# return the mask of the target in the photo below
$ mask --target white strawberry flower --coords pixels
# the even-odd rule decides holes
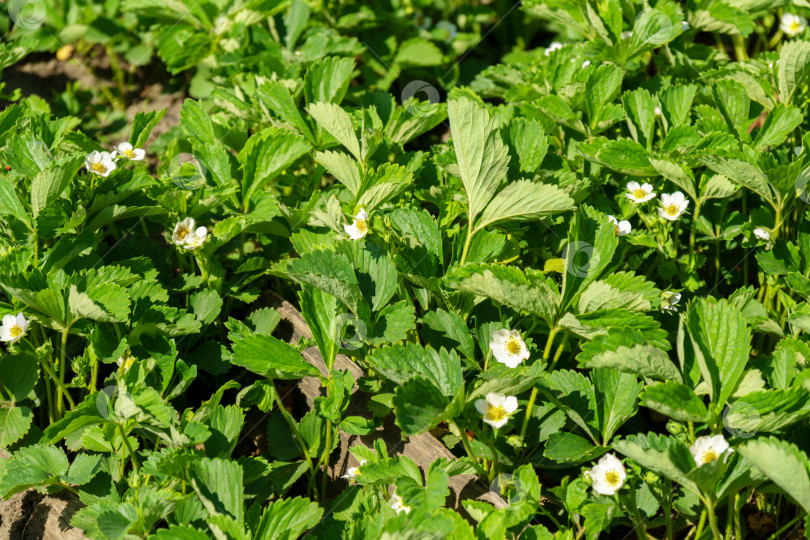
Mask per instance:
[[[434,27],[434,31],[438,30],[440,35],[445,42],[450,42],[458,35],[458,31],[456,26],[452,23],[448,21],[442,20],[437,23]]]
[[[622,487],[627,477],[625,469],[620,460],[614,454],[605,454],[594,467],[583,474],[592,480],[592,487],[594,491],[601,495],[612,496]]]
[[[363,239],[368,232],[368,214],[362,207],[355,216],[352,225],[344,225],[344,231],[348,234],[350,239],[355,240]]]
[[[186,250],[194,250],[201,246],[207,239],[208,232],[206,227],[201,226],[186,236],[186,240],[183,246]]]
[[[84,164],[87,170],[92,173],[106,178],[116,167],[113,157],[114,156],[107,152],[92,151],[86,158]]]
[[[654,111],[655,116],[662,116],[662,111],[660,107],[661,106],[655,106]]]
[[[394,492],[391,495],[389,502],[389,506],[398,514],[402,512],[410,513],[411,509],[410,507],[404,504],[402,498]]]
[[[502,329],[495,332],[492,337],[489,346],[496,360],[510,368],[516,368],[523,360],[528,360],[530,355],[527,347],[520,334],[517,330],[510,330]]]
[[[118,358],[116,362],[119,367],[122,367],[124,372],[128,371],[130,367],[134,364],[135,358],[126,351],[122,356]]]
[[[649,201],[656,195],[651,184],[645,183],[640,185],[638,182],[632,181],[626,185],[627,192],[625,196],[632,201],[637,204]]]
[[[770,240],[770,232],[762,228],[755,228],[753,231],[754,236],[755,236],[760,239],[766,241],[766,242]]]
[[[780,30],[789,37],[793,37],[804,32],[807,25],[807,20],[803,17],[789,13],[782,14],[780,25]]]
[[[591,62],[589,60],[585,60],[582,64],[582,69],[583,69],[591,65]]]
[[[146,154],[145,150],[138,148],[134,148],[129,142],[121,142],[111,156],[115,159],[120,155],[131,161],[140,161],[144,159]]]
[[[677,305],[682,297],[681,293],[666,291],[661,294],[662,300],[661,308],[667,311],[677,312],[678,310]]]
[[[619,236],[624,236],[628,234],[632,231],[632,227],[629,221],[625,220],[619,221],[613,215],[608,215],[608,220],[614,225],[616,234]]]
[[[421,14],[416,17],[415,22],[416,27],[421,30],[428,30],[431,26],[432,22],[431,18]]]
[[[678,191],[671,194],[661,194],[661,206],[658,210],[659,215],[670,221],[676,221],[684,212],[690,203],[682,192]]]
[[[727,453],[733,452],[728,443],[722,435],[718,434],[713,436],[703,436],[696,439],[694,444],[690,447],[690,451],[698,467],[700,467],[711,462]]]
[[[554,51],[558,50],[563,48],[563,44],[561,42],[553,41],[545,50],[545,55],[548,56]]]
[[[362,473],[358,469],[368,462],[365,460],[361,460],[358,467],[351,467],[347,469],[347,474],[340,477],[352,481],[356,480]]]
[[[633,34],[633,32],[628,30],[629,31],[625,31],[621,32],[620,37],[621,40],[626,40],[632,38]]]
[[[19,313],[15,316],[10,314],[3,317],[2,320],[2,324],[0,327],[0,341],[6,342],[10,344],[19,341],[26,333],[30,323],[30,321],[26,319],[22,313]]]
[[[505,425],[511,416],[518,408],[518,402],[516,396],[506,396],[495,393],[488,393],[485,399],[480,399],[475,402],[475,407],[483,416],[483,421],[488,424],[497,429]]]
[[[195,225],[195,221],[192,217],[187,217],[175,226],[172,236],[172,242],[177,246],[185,244],[188,235],[193,233]]]

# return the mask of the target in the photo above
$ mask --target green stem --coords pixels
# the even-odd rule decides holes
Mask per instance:
[[[722,540],[723,538],[718,526],[715,510],[714,502],[708,499],[704,499],[704,503],[707,511],[709,523],[715,540]]]
[[[463,249],[460,261],[460,266],[465,264],[468,253],[470,247],[471,241],[473,234],[472,227],[472,223],[470,222],[467,228],[467,235]]]
[[[695,536],[696,539],[701,537],[704,528],[707,514],[705,507],[701,512],[700,517],[696,531]]]
[[[472,462],[480,477],[486,477],[487,473],[481,466],[478,460],[473,453],[468,440],[466,432],[459,426],[455,420],[450,420],[449,422],[459,433],[460,438],[465,451]]]
[[[535,386],[532,390],[520,432],[520,438],[523,439],[526,433],[538,392],[538,388]],[[542,359],[543,363],[547,361],[550,354],[554,339],[556,334],[560,329],[556,326],[551,329],[547,340]]]
[[[769,540],[777,540],[782,538],[782,534],[795,524],[798,521],[804,517],[802,513],[798,513],[794,518],[782,527],[771,536]]]
[[[326,500],[326,494],[328,475],[329,458],[331,445],[332,431],[332,426],[331,421],[327,420],[326,423],[326,442],[323,454],[320,459],[319,466],[323,466],[322,482],[321,487],[321,500]]]
[[[56,409],[57,415],[57,419],[61,419],[64,415],[64,405],[63,396],[67,394],[64,381],[65,381],[66,371],[66,346],[67,338],[69,333],[70,325],[67,325],[61,333],[61,337],[60,356],[58,368],[58,378],[55,379],[57,383]],[[70,402],[70,398],[68,395],[68,399]]]
[[[123,441],[128,453],[129,453],[132,464],[135,471],[137,473],[139,472],[140,466],[136,455],[121,424],[116,424],[122,437]]]
[[[306,444],[299,432],[297,424],[290,414],[284,406],[277,391],[273,389],[274,398],[277,406],[288,425],[306,460],[311,477],[314,477],[315,473],[315,468]]]
[[[742,537],[742,529],[740,517],[740,512],[746,501],[747,497],[740,497],[740,493],[737,493],[735,499],[734,527],[736,536],[735,535],[736,540],[740,540]]]
[[[673,540],[673,528],[671,511],[672,513],[672,481],[667,479],[665,488],[666,492],[664,499],[664,510],[666,526],[667,536],[667,540]]]

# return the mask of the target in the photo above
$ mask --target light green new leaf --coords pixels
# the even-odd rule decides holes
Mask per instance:
[[[519,180],[509,184],[498,193],[485,208],[477,222],[473,232],[474,233],[491,224],[507,220],[522,220],[537,219],[552,214],[575,209],[574,201],[563,191],[555,186],[537,183],[527,180]]]
[[[755,146],[758,150],[762,150],[782,144],[791,132],[799,126],[803,119],[803,115],[799,109],[791,105],[779,104],[772,110],[768,114],[755,142]]]
[[[457,412],[459,400],[448,397],[428,379],[420,376],[414,376],[398,386],[393,401],[395,412],[396,422],[405,436],[411,436],[428,431],[436,426],[442,421],[452,416]]]
[[[496,120],[491,118],[486,110],[470,99],[463,98],[449,102],[448,111],[454,149],[458,164],[460,176],[467,195],[469,220],[472,224],[489,202],[506,176],[509,160],[508,150],[501,140],[496,127]]]
[[[444,56],[439,48],[432,42],[422,38],[411,38],[401,43],[394,59],[394,64],[401,66],[437,66],[442,64]]]
[[[265,108],[277,115],[285,122],[296,129],[309,140],[315,142],[310,128],[302,117],[299,109],[289,91],[280,80],[272,80],[264,82],[257,90],[257,97]]]
[[[620,426],[635,414],[638,395],[644,384],[639,383],[634,374],[625,373],[610,369],[594,369],[591,374],[597,403],[596,411],[603,444],[607,445],[612,437]]]
[[[442,348],[438,352],[429,346],[425,348],[413,343],[402,345],[395,345],[374,350],[371,354],[366,357],[366,361],[381,375],[398,385],[402,384],[413,376],[419,376],[430,382],[446,396],[452,399],[462,389],[463,379],[460,360],[455,351],[448,351]]]
[[[133,119],[131,132],[129,142],[136,148],[142,148],[147,141],[151,132],[165,115],[167,111],[165,108],[157,111],[148,111],[144,112],[140,111],[136,113]]]
[[[641,404],[666,416],[682,422],[707,422],[709,418],[708,410],[703,402],[692,389],[681,383],[673,381],[668,381],[664,383],[647,386],[640,395]]]
[[[724,299],[713,303],[701,299],[691,305],[686,318],[686,325],[690,335],[701,372],[705,380],[710,386],[710,394],[714,402],[724,404],[736,389],[749,358],[751,334],[745,320],[737,309]]]
[[[560,297],[555,283],[541,273],[530,269],[525,272],[519,268],[493,264],[468,264],[452,271],[445,276],[445,283],[448,287],[490,298],[496,302],[520,310],[527,311],[540,317],[551,325],[556,318]]]
[[[32,225],[31,219],[26,210],[23,206],[17,194],[11,181],[7,180],[0,183],[0,216],[5,215],[12,215],[30,228]]]
[[[577,309],[578,313],[585,313],[597,311],[605,309],[625,309],[633,311],[648,311],[652,308],[649,300],[645,299],[639,292],[624,290],[624,291],[610,285],[604,281],[598,280],[591,283],[583,292],[580,296]]]
[[[791,103],[796,92],[805,84],[807,79],[810,74],[810,42],[797,40],[792,40],[784,44],[781,49],[778,67],[778,85],[780,101],[784,103]]]
[[[697,158],[710,169],[745,187],[750,189],[760,195],[773,206],[774,202],[772,190],[769,186],[766,178],[760,169],[756,166],[744,161],[734,158],[730,158],[718,155],[702,155]]]
[[[594,156],[596,162],[616,171],[633,176],[655,176],[659,173],[650,163],[650,154],[636,141],[629,139],[611,139],[603,143]]]
[[[323,152],[315,152],[314,159],[318,164],[322,166],[348,189],[356,197],[360,189],[362,181],[357,163],[347,154],[342,152],[327,151]]]
[[[637,90],[626,92],[622,95],[622,100],[627,118],[627,124],[631,135],[635,141],[639,143],[648,150],[651,150],[656,118],[655,112],[656,102],[646,89],[642,88]]]
[[[319,522],[323,513],[323,508],[306,498],[295,497],[288,499],[281,499],[271,502],[263,513],[257,529],[253,537],[254,540],[293,540],[299,538],[304,532],[313,527]]]
[[[356,134],[349,114],[339,106],[333,103],[322,103],[310,103],[307,110],[320,126],[336,139],[340,143],[345,146],[356,159],[361,163],[362,159],[359,141]]]
[[[249,200],[253,194],[263,189],[265,185],[276,177],[286,168],[311,149],[309,143],[302,137],[290,131],[278,128],[270,127],[254,135],[249,139],[240,153],[238,158],[243,170],[242,188],[244,200]]]
[[[693,200],[697,200],[697,195],[695,187],[695,182],[690,171],[685,167],[669,160],[665,158],[650,158],[650,162],[655,169],[663,176],[685,191],[688,196]]]
[[[273,379],[281,379],[285,380],[301,378],[307,376],[320,376],[320,372],[315,367],[304,360],[299,352],[286,343],[271,336],[261,335],[251,335],[238,340],[234,343],[231,361],[234,365],[242,366],[254,373]]]
[[[10,407],[0,406],[0,448],[7,448],[25,435],[28,431],[31,425],[33,418],[33,412],[27,407],[16,406]]]
[[[301,258],[288,260],[275,265],[272,269],[287,275],[292,279],[302,284],[308,284],[318,288],[336,297],[356,315],[364,319],[368,319],[370,307],[366,303],[352,265],[348,258],[344,255],[325,250],[317,250],[304,254]]]
[[[548,139],[541,125],[536,121],[523,118],[515,118],[509,125],[509,136],[511,144],[515,149],[517,154],[521,172],[530,173],[534,173],[540,166],[548,150]]]
[[[563,275],[562,300],[559,305],[565,310],[572,304],[577,296],[586,290],[589,284],[598,278],[609,264],[618,245],[618,238],[615,232],[615,226],[602,214],[589,207],[583,207],[576,214],[570,226],[568,234],[568,241],[563,254],[565,271]]]
[[[624,439],[611,443],[614,449],[633,460],[643,467],[672,480],[697,493],[698,489],[694,481],[687,476],[694,466],[694,462],[686,444],[678,439],[652,433],[648,435],[643,434],[631,435]]]
[[[61,196],[82,165],[84,160],[82,156],[73,156],[56,161],[48,167],[39,172],[32,180],[31,191],[31,206],[35,218],[43,208]]]
[[[610,368],[625,372],[638,374],[643,377],[665,381],[669,380],[680,381],[681,375],[677,367],[669,358],[665,352],[646,341],[641,333],[628,331],[627,329],[609,330],[606,334],[597,336],[592,340],[581,345],[582,352],[576,357],[581,367],[588,368]]]
[[[396,494],[403,498],[403,503],[413,508],[423,508],[431,510],[435,510],[443,506],[450,493],[449,484],[449,476],[447,472],[440,467],[431,465],[427,471],[425,485],[423,486],[410,477],[399,478],[396,482]]]
[[[342,100],[346,93],[354,66],[354,61],[351,57],[324,57],[314,63],[307,71],[305,78],[304,90],[307,103],[329,102],[339,104]]]
[[[190,466],[191,486],[196,492],[206,510],[213,514],[222,514],[232,517],[237,523],[242,523],[244,518],[244,511],[243,498],[244,494],[243,483],[243,469],[237,462],[229,460],[203,458],[197,461],[192,462]]]
[[[738,451],[752,464],[794,499],[806,512],[810,512],[810,463],[806,454],[799,449],[794,444],[771,437],[772,438],[751,440],[737,447]]]

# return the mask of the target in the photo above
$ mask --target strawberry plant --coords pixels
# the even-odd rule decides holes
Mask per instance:
[[[46,506],[55,498],[73,505],[58,525],[95,540],[433,537],[579,539],[613,538],[674,539],[800,538],[810,526],[810,217],[808,213],[810,66],[809,6],[803,2],[659,1],[390,2],[241,0],[109,2],[19,0],[9,2],[0,52],[0,100],[0,528],[12,538],[39,510],[8,521],[4,509],[24,498]],[[46,65],[68,80],[43,72],[35,90],[18,81]]]

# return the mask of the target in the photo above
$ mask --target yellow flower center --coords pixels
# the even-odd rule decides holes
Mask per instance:
[[[666,206],[665,205],[664,209],[667,214],[671,216],[677,216],[680,212],[680,207],[674,204],[671,204]]]
[[[801,30],[801,22],[797,21],[794,21],[790,23],[790,29],[791,33],[796,34],[800,32]]]
[[[632,195],[637,199],[641,199],[646,197],[648,194],[644,189],[640,188],[639,188],[632,191]]]
[[[15,325],[10,328],[9,333],[10,337],[12,338],[16,338],[22,335],[23,331],[22,327]]]
[[[516,338],[512,337],[507,340],[505,344],[505,351],[511,355],[518,355],[521,351],[521,346],[519,342]]]
[[[608,485],[612,487],[615,487],[619,485],[621,481],[621,477],[619,473],[614,470],[609,470],[605,475],[605,480]]]
[[[178,237],[181,241],[184,240],[190,231],[187,229],[183,229],[178,232]]]
[[[362,219],[358,219],[356,220],[355,221],[355,226],[357,230],[361,233],[365,233],[368,231],[368,227],[366,222],[367,221]]]
[[[718,454],[714,449],[710,449],[704,453],[701,460],[703,464],[707,464],[716,459],[720,456]]]
[[[507,417],[508,414],[504,407],[497,405],[490,405],[488,409],[487,414],[488,419],[494,422],[500,421]]]
[[[614,226],[616,236],[621,234],[621,232],[619,228],[618,224]]]
[[[133,158],[135,154],[133,149],[128,149],[123,152],[123,153],[126,157],[131,159]]]
[[[106,172],[107,170],[105,166],[102,162],[95,162],[90,167],[92,171],[98,173],[102,174]]]

